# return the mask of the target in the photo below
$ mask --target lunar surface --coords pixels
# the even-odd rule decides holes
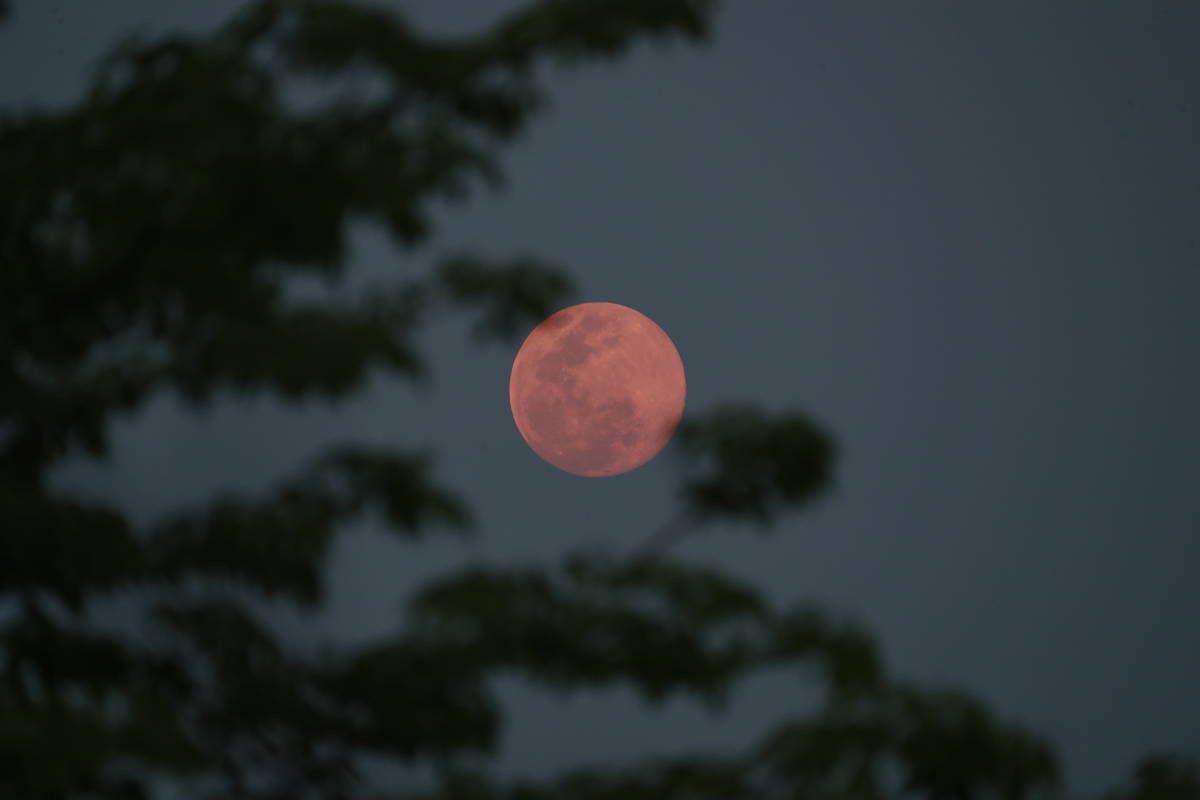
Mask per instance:
[[[549,463],[572,474],[593,477],[618,475],[643,465],[663,449],[678,425],[684,409],[686,385],[682,360],[667,334],[648,317],[626,306],[603,302],[574,305],[552,315],[531,331],[514,360],[509,387],[511,410],[518,430],[532,450]]]

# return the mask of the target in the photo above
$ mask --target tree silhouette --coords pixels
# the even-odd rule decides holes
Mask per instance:
[[[1043,739],[1002,721],[966,695],[907,687],[891,679],[869,635],[813,606],[775,609],[756,591],[708,568],[667,558],[669,542],[714,521],[746,521],[767,528],[829,489],[835,459],[831,437],[807,416],[732,404],[684,421],[678,515],[632,557],[576,550],[551,569],[468,568],[426,585],[412,600],[403,629],[359,647],[302,651],[261,621],[256,600],[270,598],[312,610],[324,600],[320,568],[341,526],[368,512],[401,538],[475,529],[467,504],[436,477],[434,453],[338,443],[260,495],[231,494],[139,526],[113,506],[53,489],[45,476],[58,461],[82,451],[103,458],[113,416],[139,409],[156,393],[174,392],[199,410],[228,393],[349,398],[373,371],[418,381],[431,369],[413,342],[422,324],[450,307],[472,311],[474,336],[511,341],[573,296],[565,270],[532,257],[492,258],[466,252],[429,257],[429,271],[355,298],[297,302],[286,290],[297,276],[345,277],[349,226],[367,220],[385,230],[398,250],[423,253],[434,238],[430,206],[502,182],[499,155],[543,106],[537,70],[613,59],[647,39],[705,40],[713,19],[709,0],[536,0],[475,36],[441,39],[424,36],[393,11],[335,0],[257,0],[211,33],[122,40],[102,62],[82,99],[68,109],[0,115],[0,594],[8,611],[0,637],[0,796],[19,798],[149,798],[163,780],[197,798],[307,798],[876,798],[907,790],[927,798],[1026,797],[1057,785],[1056,757]],[[739,755],[654,760],[620,769],[576,771],[543,785],[500,786],[462,759],[495,749],[501,712],[486,685],[496,670],[516,671],[549,688],[631,684],[651,703],[680,692],[719,707],[736,679],[781,662],[815,672],[827,695],[816,714],[787,722]],[[436,766],[440,784],[429,792],[376,793],[361,765],[367,755]],[[113,630],[95,607],[114,596],[137,597],[145,611],[136,630]],[[296,102],[296,87],[316,84],[317,102]]]

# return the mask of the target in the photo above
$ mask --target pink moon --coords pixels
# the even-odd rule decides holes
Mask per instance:
[[[682,417],[687,390],[682,360],[670,338],[656,323],[636,310],[616,303],[590,302],[563,308],[535,327],[518,350],[510,373],[509,395],[514,424],[529,447],[545,461],[571,474],[590,477],[612,476],[633,470],[656,456],[670,440]]]

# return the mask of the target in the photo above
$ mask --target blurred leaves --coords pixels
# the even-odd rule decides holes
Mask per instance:
[[[190,772],[201,765],[197,753],[177,730],[168,708],[151,703],[135,701],[126,721],[112,724],[94,712],[74,709],[64,704],[51,703],[22,707],[0,707],[0,789],[9,797],[36,800],[74,796],[81,789],[97,789],[105,785],[104,768],[116,759],[133,757],[144,765],[180,773]]]
[[[902,686],[889,686],[865,703],[831,706],[807,720],[785,722],[762,739],[756,756],[771,777],[792,788],[788,797],[826,797],[885,798],[908,792],[934,800],[981,797],[1024,798],[1056,789],[1059,777],[1057,761],[1049,742],[995,718],[983,704],[957,691],[922,691]]]
[[[0,632],[7,658],[3,665],[5,684],[12,694],[27,700],[38,695],[60,696],[67,687],[78,687],[92,702],[101,702],[108,692],[121,689],[129,678],[132,667],[132,657],[126,644],[110,637],[83,630],[68,630],[57,625],[35,604],[28,604],[23,614]]]
[[[793,413],[772,415],[750,406],[730,404],[716,409],[704,416],[685,419],[676,433],[686,476],[682,491],[684,506],[697,521],[732,519],[747,519],[764,528],[773,523],[784,510],[806,506],[831,487],[834,456],[834,445],[831,437],[806,416]]]
[[[531,257],[516,258],[506,262],[492,263],[471,254],[460,254],[445,258],[437,268],[436,280],[442,293],[454,302],[479,309],[479,318],[473,329],[474,337],[480,341],[492,337],[512,342],[568,303],[575,293],[572,281],[558,268]]]
[[[883,682],[883,666],[871,640],[856,628],[831,620],[815,609],[799,609],[781,613],[771,610],[755,590],[708,569],[659,560],[627,562],[597,553],[569,554],[557,575],[534,569],[466,569],[455,575],[428,583],[412,600],[415,627],[438,640],[459,643],[456,660],[519,671],[538,683],[563,688],[631,681],[647,699],[657,703],[674,691],[694,693],[714,707],[723,705],[732,682],[754,669],[779,661],[820,664],[834,698],[877,690]]]
[[[567,800],[573,798],[588,800],[753,800],[764,796],[752,780],[742,760],[711,754],[688,756],[646,762],[622,769],[605,770],[595,769],[574,770],[542,787],[519,785],[506,791],[480,797],[503,797],[509,800]]]
[[[944,724],[963,714],[962,697],[954,692],[915,693],[902,687],[883,689],[851,706],[839,704],[827,706],[806,717],[784,720],[753,746],[733,755],[709,753],[649,759],[625,766],[580,768],[543,784],[523,781],[505,785],[480,772],[452,771],[443,776],[442,784],[436,791],[399,795],[407,800],[610,800],[676,798],[683,800],[778,798],[782,800],[881,800],[885,798],[917,796],[937,800],[969,798],[1029,798],[1055,791],[1058,769],[1048,743],[992,717],[983,707],[968,701],[971,731],[966,739],[959,738],[963,731]]]
[[[363,306],[341,310],[306,308],[259,314],[255,318],[227,319],[201,340],[191,343],[185,358],[178,359],[172,373],[185,394],[195,400],[204,399],[211,389],[221,386],[239,389],[269,388],[287,396],[307,396],[318,391],[330,397],[341,397],[362,383],[370,366],[380,366],[397,373],[419,378],[425,370],[413,347],[411,338],[420,303],[414,291],[397,298],[378,298]]]
[[[419,536],[438,524],[465,531],[470,524],[470,514],[461,499],[430,481],[431,455],[339,446],[317,460],[313,467],[257,501],[227,496],[194,513],[179,513],[156,528],[149,541],[152,576],[177,580],[202,573],[239,579],[268,594],[286,592],[295,600],[311,605],[321,599],[321,571],[337,524],[373,509],[390,530],[409,536]]]
[[[325,684],[333,695],[356,711],[351,728],[356,742],[363,747],[408,758],[420,756],[440,756],[467,751],[490,752],[494,748],[500,725],[499,713],[481,681],[485,665],[466,661],[439,644],[406,638],[367,645],[329,675]]]
[[[0,484],[0,574],[0,593],[49,592],[70,608],[80,610],[87,594],[108,591],[126,585],[140,573],[143,565],[141,549],[124,517],[113,509],[68,498],[53,498],[37,487],[15,484]]]
[[[399,14],[358,2],[258,0],[210,34],[126,38],[102,60],[83,99],[69,109],[0,114],[0,466],[0,593],[20,603],[3,631],[0,735],[4,796],[29,798],[75,796],[144,797],[149,791],[127,759],[181,774],[200,766],[238,797],[344,796],[350,791],[361,751],[410,758],[492,748],[499,720],[482,684],[485,664],[464,659],[462,642],[400,636],[343,652],[304,653],[285,646],[254,610],[264,598],[311,606],[322,599],[322,570],[339,527],[364,514],[404,537],[419,537],[437,525],[467,531],[473,521],[463,501],[432,479],[432,454],[338,445],[259,496],[230,493],[136,529],[117,508],[57,492],[45,480],[49,468],[80,451],[103,458],[113,417],[137,412],[156,392],[175,391],[198,408],[228,391],[275,393],[283,398],[346,397],[379,369],[414,381],[427,373],[414,339],[434,303],[463,306],[476,315],[475,336],[511,340],[564,302],[573,286],[555,267],[532,257],[490,261],[461,252],[389,288],[352,300],[298,304],[290,298],[297,278],[316,275],[336,290],[346,270],[350,226],[371,222],[408,252],[430,240],[433,205],[464,198],[475,186],[500,187],[499,148],[521,132],[543,104],[536,64],[615,56],[642,38],[698,38],[707,30],[708,4],[673,0],[558,0],[531,4],[475,36],[433,39],[411,28]],[[98,599],[120,597],[150,604],[143,638],[91,624]],[[633,634],[658,627],[627,608],[619,623]],[[716,618],[696,586],[686,600],[695,618]],[[530,634],[549,647],[572,632],[540,629]],[[585,655],[560,641],[560,671]],[[665,667],[640,667],[660,683],[671,682]],[[527,624],[514,608],[507,629]]]
[[[711,22],[716,5],[714,0],[565,0],[539,0],[514,13],[500,23],[492,34],[498,49],[508,54],[513,64],[523,65],[534,55],[544,52],[552,54],[562,63],[572,64],[588,58],[620,56],[635,40],[635,35],[648,35],[658,39],[681,37],[694,41],[706,41],[711,31]]]
[[[905,770],[906,789],[919,791],[931,798],[969,797],[991,790],[1006,798],[1025,798],[1035,789],[1057,787],[1059,777],[1057,758],[1051,745],[1039,737],[1016,726],[1000,723],[980,701],[960,691],[925,691],[901,686],[895,693],[898,745]]]
[[[1155,753],[1146,756],[1135,765],[1130,786],[1106,794],[1104,800],[1200,800],[1200,765],[1196,760],[1177,753]]]
[[[679,492],[680,506],[676,514],[644,541],[634,555],[641,561],[653,560],[673,543],[707,524],[750,521],[762,530],[769,530],[784,512],[800,510],[815,502],[832,487],[835,449],[833,438],[808,416],[794,412],[773,414],[746,404],[724,404],[704,414],[686,416],[675,433],[683,476]]]
[[[48,591],[69,607],[80,611],[86,595],[115,590],[139,583],[182,580],[207,575],[236,579],[267,594],[287,593],[295,600],[310,604],[321,598],[321,570],[337,525],[370,511],[390,530],[409,537],[422,536],[438,524],[459,531],[469,530],[472,518],[463,500],[431,480],[432,455],[426,451],[406,453],[340,445],[316,460],[313,466],[258,499],[225,496],[196,511],[175,513],[140,537],[116,510],[51,495],[40,488],[15,484],[0,488],[0,591],[14,592]]]
[[[82,786],[103,787],[113,762],[134,760],[141,765],[185,774],[202,768],[206,761],[179,721],[171,688],[180,688],[179,673],[164,660],[105,633],[58,624],[33,603],[26,602],[25,614],[0,631],[3,658],[0,687],[0,789],[6,797],[61,797]]]
[[[327,454],[318,464],[317,480],[342,481],[348,492],[346,496],[356,511],[374,504],[392,529],[413,536],[419,536],[430,526],[442,524],[461,530],[469,529],[471,516],[465,505],[452,493],[433,484],[426,475],[432,467],[433,455],[429,450],[406,454],[360,447],[340,447]]]
[[[776,623],[771,649],[772,657],[780,659],[796,659],[815,658],[823,664],[828,676],[833,699],[852,699],[877,692],[883,688],[885,671],[882,658],[873,640],[864,630],[850,623],[831,619],[827,613],[815,608],[798,608],[783,614]]]
[[[159,603],[154,610],[157,623],[186,640],[195,651],[195,656],[202,656],[224,680],[232,680],[268,666],[279,666],[283,660],[283,651],[267,628],[253,618],[248,610],[231,598],[196,602],[170,601]]]

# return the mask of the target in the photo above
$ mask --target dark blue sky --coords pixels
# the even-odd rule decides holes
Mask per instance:
[[[552,76],[554,108],[510,154],[510,190],[446,212],[437,248],[468,246],[496,255],[530,251],[570,266],[587,299],[623,303],[648,314],[674,338],[688,371],[690,411],[732,399],[806,410],[834,431],[842,447],[836,495],[764,538],[729,529],[683,545],[679,554],[715,562],[764,587],[781,603],[811,598],[858,616],[880,636],[894,670],[905,677],[961,684],[1059,743],[1075,790],[1111,786],[1142,751],[1166,746],[1200,751],[1200,580],[1196,453],[1200,440],[1200,275],[1200,47],[1200,4],[1180,2],[798,2],[726,3],[711,48],[643,48],[623,63]],[[468,496],[483,523],[476,543],[434,539],[412,548],[363,529],[343,541],[332,569],[335,603],[317,628],[353,638],[394,628],[400,598],[422,578],[470,559],[545,559],[581,543],[633,546],[672,511],[670,453],[625,476],[593,481],[555,471],[526,449],[508,415],[506,379],[515,348],[474,349],[460,320],[446,320],[426,332],[435,377],[428,393],[381,380],[361,399],[342,407],[281,408],[267,399],[193,418],[166,397],[119,426],[111,465],[72,464],[61,480],[113,493],[143,516],[227,487],[261,487],[336,437],[441,447],[439,475]],[[724,718],[678,703],[648,714],[628,692],[582,693],[564,704],[511,682],[503,686],[513,705],[503,763],[542,775],[567,763],[745,742],[805,698],[797,676],[777,673],[749,683]],[[118,31],[213,22],[238,3],[16,1],[14,21],[0,32],[0,102],[60,103],[77,93],[87,66]],[[425,0],[398,4],[433,29],[463,31],[484,24],[513,2]],[[372,230],[357,236],[358,276],[374,280],[421,270],[431,254],[395,253]]]

